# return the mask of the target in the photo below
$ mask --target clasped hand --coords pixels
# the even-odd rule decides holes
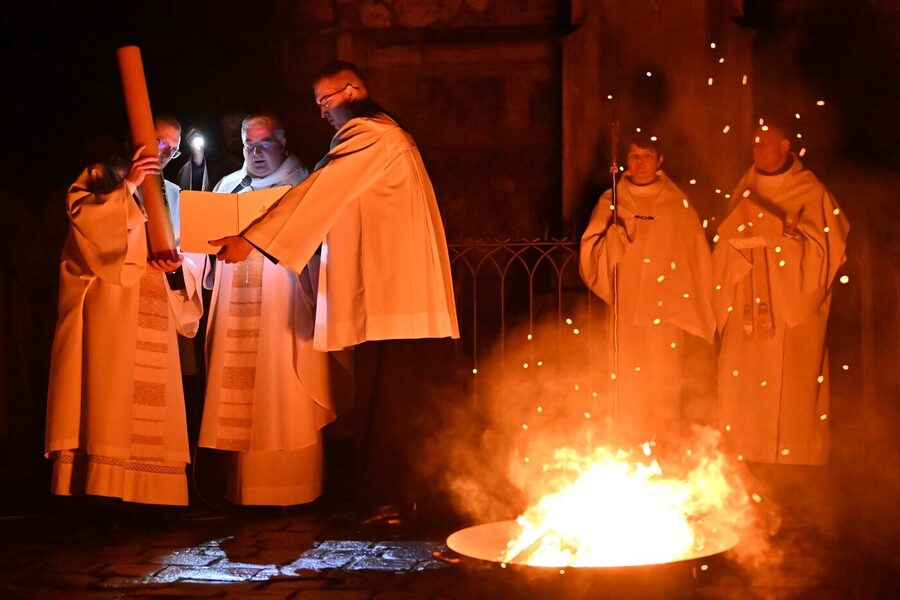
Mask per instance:
[[[134,187],[139,187],[143,182],[147,175],[159,175],[161,172],[161,164],[158,156],[153,156],[141,157],[141,154],[146,146],[142,145],[138,147],[133,155],[129,171],[125,177]]]
[[[158,271],[165,273],[170,273],[174,272],[182,265],[184,258],[180,251],[178,251],[176,260],[162,259],[156,259],[148,258],[148,266]]]

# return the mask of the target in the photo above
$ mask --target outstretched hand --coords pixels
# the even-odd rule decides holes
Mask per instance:
[[[254,247],[244,238],[239,236],[228,236],[214,240],[210,240],[209,244],[215,246],[220,246],[221,250],[216,255],[217,259],[226,263],[236,263],[245,260]]]

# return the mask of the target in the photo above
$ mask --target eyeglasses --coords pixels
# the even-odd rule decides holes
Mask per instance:
[[[330,108],[331,104],[331,99],[338,94],[344,91],[347,87],[351,87],[358,90],[360,88],[351,83],[347,83],[346,85],[339,89],[331,93],[324,95],[316,102],[318,106],[326,109]]]
[[[173,160],[182,154],[177,148],[173,148],[169,143],[163,140],[157,139],[157,145],[158,151],[161,157],[169,156]]]
[[[271,150],[278,142],[274,140],[269,139],[265,139],[257,142],[244,142],[243,146],[246,151],[251,154],[256,150],[265,151]]]

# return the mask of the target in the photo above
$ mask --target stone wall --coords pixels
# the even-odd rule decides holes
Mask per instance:
[[[372,96],[400,120],[416,140],[434,182],[449,238],[532,236],[560,228],[560,62],[559,37],[561,17],[560,1],[514,2],[510,0],[366,0],[361,2],[345,1],[312,1],[286,10],[285,17],[298,23],[298,35],[284,42],[283,60],[288,76],[293,109],[287,124],[303,130],[314,145],[320,145],[329,134],[311,100],[309,83],[316,69],[330,60],[341,59],[356,63],[368,74]]]

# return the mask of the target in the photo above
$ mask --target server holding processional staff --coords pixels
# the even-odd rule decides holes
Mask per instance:
[[[117,52],[135,152],[128,158],[115,151],[95,157],[69,188],[66,198],[70,229],[61,257],[59,311],[51,358],[45,454],[53,463],[52,492],[61,495],[97,495],[146,504],[186,505],[188,500],[186,465],[190,459],[176,335],[195,336],[202,310],[196,266],[178,251],[172,211],[163,191],[157,141],[139,49],[125,46]],[[170,281],[163,273],[179,273]]]

